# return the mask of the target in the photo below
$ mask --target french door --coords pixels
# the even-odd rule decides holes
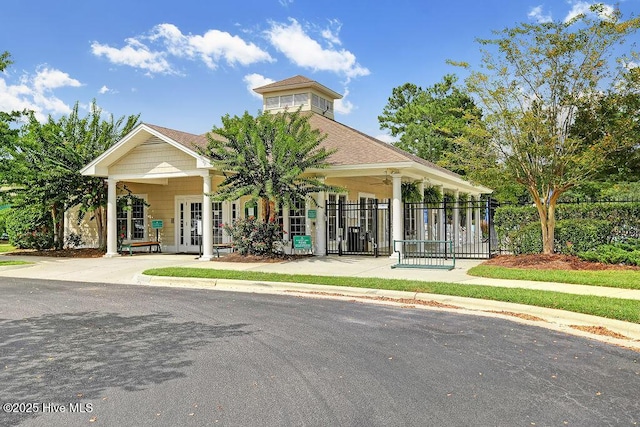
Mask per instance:
[[[186,197],[177,199],[177,216],[178,220],[177,245],[177,252],[199,253],[202,236],[202,197]]]
[[[181,197],[177,198],[177,216],[178,220],[177,231],[177,252],[199,253],[203,230],[202,217],[202,197]],[[212,202],[213,238],[213,243],[218,244],[223,243],[223,211],[222,202]]]

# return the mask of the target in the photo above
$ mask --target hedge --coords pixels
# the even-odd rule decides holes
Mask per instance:
[[[563,254],[574,255],[579,252],[590,251],[595,249],[602,245],[610,243],[612,227],[611,222],[604,220],[588,220],[562,220],[557,222],[554,235],[554,243],[555,251]],[[539,223],[530,223],[521,229],[511,232],[507,241],[507,246],[509,251],[515,254],[530,254],[541,253],[543,248],[541,228]]]
[[[603,243],[616,242],[622,242],[635,238],[640,238],[640,202],[616,202],[608,203],[558,204],[556,211],[556,228],[561,222],[570,220],[579,221],[607,221],[602,223],[594,222],[606,228],[609,233],[608,240]],[[496,209],[494,220],[495,227],[501,249],[513,252],[514,247],[518,250],[526,250],[530,254],[537,246],[536,241],[524,243],[523,239],[541,239],[541,232],[533,231],[536,227],[540,231],[540,224],[537,209],[533,206],[501,206]],[[602,239],[602,233],[596,235],[581,227],[572,236],[570,231],[565,231],[565,238],[556,229],[556,244],[562,245],[556,248],[556,252],[575,253],[579,251],[586,251],[593,241]],[[561,246],[571,241],[574,247]],[[588,236],[586,243],[581,241]]]
[[[12,208],[6,220],[6,227],[10,244],[21,249],[50,249],[53,245],[53,233],[51,229],[51,214],[43,211],[35,206],[26,206],[18,208]]]

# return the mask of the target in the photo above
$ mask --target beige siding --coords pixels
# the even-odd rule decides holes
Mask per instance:
[[[124,157],[109,167],[109,175],[134,174],[142,174],[146,175],[176,173],[187,170],[192,170],[196,169],[196,162],[195,158],[168,144],[155,137],[152,137],[144,143],[135,148]]]
[[[72,233],[80,235],[83,241],[83,246],[93,248],[98,247],[98,234],[95,220],[92,220],[93,216],[93,213],[88,213],[82,217],[82,221],[78,222],[79,216],[79,207],[72,208],[66,212],[65,225],[66,225],[65,235],[66,237]]]
[[[377,178],[361,177],[350,177],[348,178],[331,178],[326,180],[327,184],[341,187],[347,190],[347,199],[351,201],[357,201],[360,193],[372,194],[379,199],[388,199],[392,197],[392,186],[384,184],[381,179]]]
[[[203,179],[200,177],[189,177],[183,178],[170,179],[168,185],[160,185],[133,183],[125,183],[128,189],[135,195],[146,195],[146,200],[149,205],[147,209],[147,235],[151,238],[155,239],[155,230],[151,230],[151,220],[156,219],[163,220],[164,226],[159,233],[160,240],[164,245],[175,246],[175,228],[176,221],[175,214],[175,198],[178,196],[197,196],[202,197],[203,185]],[[219,180],[214,178],[214,186]]]

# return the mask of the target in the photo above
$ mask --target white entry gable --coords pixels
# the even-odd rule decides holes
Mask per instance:
[[[213,169],[212,165],[208,159],[197,152],[197,147],[206,147],[206,137],[175,131],[157,126],[143,123],[139,125],[114,145],[82,169],[81,174],[91,176],[109,177],[119,179],[156,179],[202,175],[202,169]]]

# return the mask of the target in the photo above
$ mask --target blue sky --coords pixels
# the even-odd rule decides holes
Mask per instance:
[[[337,120],[373,136],[388,140],[379,129],[377,117],[382,111],[393,88],[407,82],[426,87],[438,82],[446,73],[461,72],[445,63],[448,58],[478,64],[480,50],[474,40],[491,36],[491,31],[513,26],[518,22],[563,21],[574,14],[586,11],[592,2],[571,0],[453,0],[449,1],[367,0],[339,0],[312,1],[294,0],[214,1],[192,0],[170,1],[113,0],[109,1],[33,0],[4,2],[0,19],[0,52],[9,50],[15,63],[0,76],[0,110],[31,108],[42,118],[67,114],[76,101],[84,108],[95,98],[104,110],[117,116],[141,113],[141,121],[199,134],[210,130],[224,114],[239,115],[246,110],[255,115],[261,108],[261,99],[249,89],[300,74],[315,80],[345,96],[335,109]],[[625,0],[617,3],[625,17],[640,12],[640,0]]]

